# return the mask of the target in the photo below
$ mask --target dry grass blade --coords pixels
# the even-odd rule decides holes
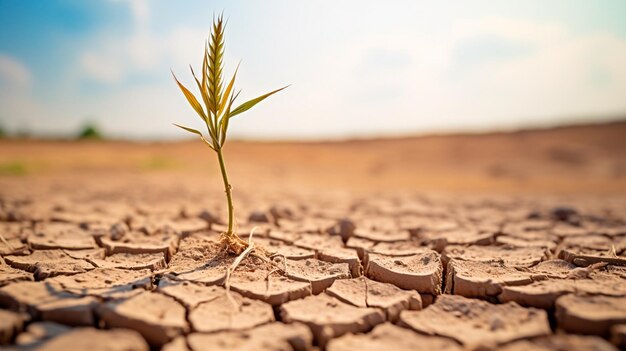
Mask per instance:
[[[233,103],[239,95],[241,91],[239,91],[234,95],[232,96],[229,102],[225,118],[222,118],[221,123],[220,121],[221,138],[221,142],[220,146],[223,145],[226,139],[226,134],[228,129],[230,117],[230,113],[231,109]]]
[[[218,112],[219,114],[223,113],[225,107],[227,102],[230,97],[231,92],[233,88],[236,77],[240,64],[241,63],[239,63],[236,68],[232,78],[227,87],[221,99]]]
[[[187,127],[174,123],[174,125],[184,130],[194,134],[198,135],[202,141],[206,143],[211,149],[215,150],[215,149],[211,143],[207,140],[206,140],[202,134],[202,133],[195,129]]]
[[[195,129],[187,127],[174,123],[174,125],[178,127],[191,133],[199,135],[200,137],[204,137],[202,135],[202,133]]]
[[[245,258],[248,255],[254,250],[254,244],[252,240],[254,232],[258,227],[253,227],[250,232],[248,240],[248,247],[237,257],[233,263],[227,270],[225,282],[226,293],[229,299],[234,305],[237,309],[239,307],[235,300],[234,300],[230,294],[230,278],[232,274]]]
[[[209,131],[211,135],[215,134],[215,127],[209,117],[211,109],[209,108],[210,104],[208,92],[204,87],[204,78],[202,83],[199,81],[192,66],[190,64],[190,69],[193,77],[201,94],[203,101],[207,107],[207,112],[205,116],[203,116],[203,120],[208,127],[209,127]]]
[[[189,103],[198,114],[203,120],[206,120],[207,116],[204,111],[202,107],[196,98],[185,86],[180,83],[173,72],[172,73],[173,77]]]
[[[269,297],[270,287],[271,289],[270,282],[270,276],[275,273],[277,272],[281,272],[281,270],[277,268],[273,269],[274,270],[269,271],[265,278],[266,283],[266,287],[265,296],[268,297]]]
[[[253,107],[257,104],[265,99],[270,96],[282,90],[286,89],[290,85],[283,87],[248,101],[242,104],[236,108],[229,114],[229,118],[233,117],[246,111]]]

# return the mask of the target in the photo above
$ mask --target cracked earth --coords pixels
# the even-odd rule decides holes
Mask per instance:
[[[0,343],[11,350],[269,350],[438,350],[613,350],[626,347],[626,205],[622,198],[483,196],[406,193],[377,195],[331,192],[270,192],[242,190],[238,192],[238,231],[244,238],[256,226],[253,242],[268,254],[248,256],[230,277],[230,296],[225,292],[225,273],[235,257],[222,255],[217,240],[225,225],[222,193],[171,182],[156,186],[140,177],[132,181],[111,180],[102,184],[88,181],[4,180],[0,197]]]

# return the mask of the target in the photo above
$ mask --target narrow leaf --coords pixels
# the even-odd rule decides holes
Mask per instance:
[[[185,87],[179,82],[173,72],[172,73],[173,77],[189,103],[203,120],[203,122],[207,118],[205,113],[204,112],[202,107],[199,103],[195,96]]]
[[[195,129],[187,127],[174,123],[174,125],[186,131],[197,135],[210,147],[214,150],[215,150],[212,144],[205,139],[201,132]]]
[[[257,104],[265,99],[270,96],[288,87],[289,85],[276,90],[258,97],[254,99],[248,101],[242,104],[237,107],[229,114],[229,118],[233,117],[246,111],[253,107]]]
[[[209,106],[208,101],[208,97],[205,93],[200,82],[195,74],[195,73],[192,66],[190,64],[190,68],[192,75],[196,82],[201,94],[203,100],[206,106]],[[207,120],[205,117],[204,121],[206,122]],[[207,111],[211,111],[208,109],[207,107]]]
[[[236,77],[238,69],[240,65],[240,63],[239,63],[234,73],[232,78],[222,96],[218,112],[220,114],[222,113],[230,96]]]
[[[225,113],[220,122],[221,137],[221,141],[220,146],[224,146],[223,145],[226,139],[226,135],[228,128],[230,117],[230,113],[232,105],[239,95],[241,91],[240,89],[238,92],[231,97],[229,102]]]
[[[199,135],[201,137],[203,137],[202,133],[199,131],[195,129],[187,127],[174,123],[174,125],[182,129],[191,133]]]
[[[200,91],[204,102],[207,109],[206,108],[207,113],[204,119],[205,124],[208,126],[210,136],[213,137],[216,133],[214,124],[210,116],[211,107],[208,92],[205,88],[205,84],[204,86],[205,80],[203,75],[203,81],[201,84],[196,75],[191,64],[190,69]]]

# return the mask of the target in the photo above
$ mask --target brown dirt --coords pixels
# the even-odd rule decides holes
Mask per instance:
[[[598,296],[593,296],[583,297],[570,294],[559,298],[556,302],[556,316],[560,326],[563,330],[575,333],[592,334],[604,336],[609,336],[612,326],[626,323],[626,297]]]
[[[337,298],[343,302],[359,307],[373,307],[382,309],[385,313],[387,321],[396,322],[401,311],[406,310],[418,310],[422,309],[422,303],[420,295],[415,290],[403,290],[394,285],[375,281],[363,277],[351,279],[342,279],[335,281],[331,287],[326,290],[326,293]]]
[[[400,317],[401,323],[423,334],[449,337],[469,347],[487,346],[504,344],[519,339],[536,337],[550,334],[550,329],[545,311],[533,309],[525,309],[514,303],[496,305],[486,302],[454,295],[441,295],[435,303],[422,311],[403,311]]]
[[[331,341],[327,349],[330,351],[342,351],[361,350],[366,351],[387,350],[416,350],[420,349],[427,350],[434,350],[451,351],[464,350],[461,346],[451,340],[443,338],[428,336],[424,336],[396,326],[392,324],[383,324],[374,328],[370,333],[353,335],[349,334],[338,338]]]
[[[612,345],[606,341],[598,337],[574,335],[551,335],[553,336],[536,338],[532,340],[525,340],[514,342],[501,348],[501,350],[508,351],[540,351],[557,350],[580,351],[594,350],[599,351],[616,351],[617,349]]]
[[[441,293],[442,279],[442,265],[438,254],[431,250],[419,250],[422,251],[410,256],[395,257],[378,254],[368,254],[366,276],[376,280],[393,284],[403,289],[411,289],[423,293],[436,295]]]
[[[442,135],[388,139],[318,142],[260,142],[230,141],[225,150],[231,177],[236,186],[260,184],[265,188],[277,185],[293,189],[303,186],[309,189],[396,190],[439,190],[473,192],[503,192],[519,194],[554,192],[565,194],[613,194],[626,192],[626,122],[618,122],[609,124],[580,126],[541,130],[532,130],[509,133]],[[7,165],[6,173],[10,175],[10,165],[19,164],[21,171],[16,175],[31,175],[91,173],[97,176],[103,173],[151,173],[200,174],[204,180],[207,174],[218,177],[219,171],[216,162],[207,162],[214,157],[202,143],[196,140],[176,143],[155,142],[151,143],[111,142],[20,141],[0,140],[0,165]]]
[[[24,321],[27,317],[19,313],[14,312],[5,310],[0,310],[0,344],[9,344],[19,332],[23,329]]]
[[[280,313],[281,319],[286,323],[300,322],[305,324],[310,327],[316,341],[323,347],[333,338],[349,333],[365,332],[373,328],[374,326],[384,322],[385,318],[383,312],[376,308],[360,308],[345,303],[327,294],[323,293],[318,295],[307,297],[302,299],[289,302],[281,306]]]
[[[246,331],[232,331],[209,334],[193,333],[188,338],[188,344],[192,350],[209,350],[216,349],[228,351],[233,350],[286,351],[306,351],[311,349],[312,337],[310,330],[304,325],[297,323],[288,324],[278,323],[271,323]],[[183,350],[187,349],[185,344]]]
[[[123,300],[111,301],[98,307],[98,313],[102,322],[109,328],[127,328],[136,330],[145,338],[148,343],[154,346],[161,346],[177,336],[189,330],[185,314],[185,308],[178,303],[175,299],[156,292],[150,292],[146,291],[133,297]]]
[[[223,290],[217,298],[200,304],[190,312],[189,317],[193,330],[202,333],[209,333],[218,331],[237,330],[243,330],[274,321],[274,314],[271,305],[261,301],[249,299],[242,296],[235,292],[230,294],[233,301],[231,302]]]
[[[85,143],[21,141],[0,141],[0,163],[17,160],[25,162],[27,174],[0,175],[0,271],[0,341],[2,347],[55,349],[88,348],[186,350],[310,350],[385,349],[411,350],[417,347],[456,350],[482,349],[535,350],[589,349],[610,350],[624,346],[626,283],[626,192],[623,139],[626,123],[612,125],[477,136],[455,136],[324,143],[231,143],[226,150],[236,197],[237,230],[245,240],[253,227],[258,226],[253,240],[260,250],[245,258],[230,279],[230,295],[226,295],[226,272],[236,258],[222,253],[218,240],[226,225],[223,190],[209,154],[195,143],[136,144],[119,142]],[[171,167],[137,166],[156,157],[179,160]]]
[[[47,321],[42,322],[35,322],[28,324],[24,330],[15,338],[16,347],[24,349],[34,349],[47,341],[71,330],[71,327],[53,322]]]
[[[132,350],[143,351],[148,351],[149,347],[140,335],[135,331],[124,329],[101,330],[92,328],[78,328],[62,334],[41,345],[38,349],[46,351],[66,350],[75,349],[73,350],[116,351]]]
[[[344,263],[330,263],[315,259],[307,259],[303,260],[286,260],[286,271],[287,277],[298,281],[309,282],[311,285],[312,293],[316,295],[322,292],[327,288],[331,286],[336,279],[346,279],[351,277],[348,264]]]

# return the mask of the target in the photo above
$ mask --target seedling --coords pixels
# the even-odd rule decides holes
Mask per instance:
[[[233,88],[239,64],[228,84],[224,89],[222,78],[224,47],[224,29],[223,16],[219,15],[213,22],[209,40],[205,44],[205,49],[202,67],[202,78],[200,82],[191,66],[191,71],[201,95],[204,106],[200,104],[198,100],[186,87],[181,84],[173,73],[174,78],[189,103],[199,116],[206,126],[208,134],[208,139],[198,130],[176,124],[176,126],[196,135],[217,155],[225,190],[228,208],[228,228],[221,236],[221,241],[227,251],[238,255],[243,253],[248,247],[248,243],[241,239],[234,230],[234,210],[232,198],[232,187],[227,174],[223,152],[223,148],[226,140],[230,119],[248,110],[268,97],[286,88],[286,86],[245,102],[234,108],[232,107],[241,91],[235,93]]]

